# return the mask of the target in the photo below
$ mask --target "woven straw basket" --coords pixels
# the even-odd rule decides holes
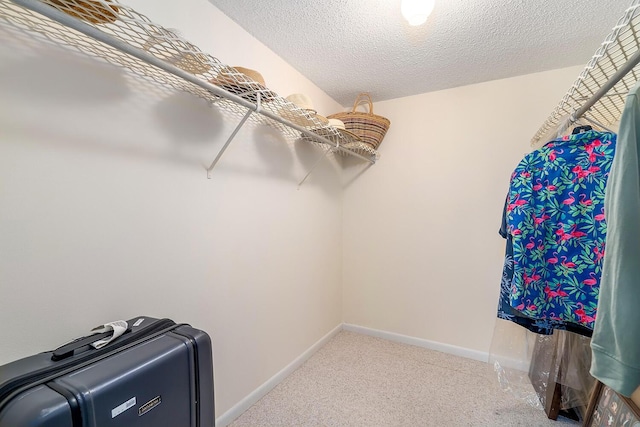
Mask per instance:
[[[369,93],[360,93],[356,99],[351,112],[341,112],[328,116],[328,118],[339,119],[344,123],[347,130],[355,134],[361,138],[363,143],[370,145],[374,149],[378,148],[390,126],[390,122],[387,118],[373,114],[373,104]],[[368,102],[369,112],[357,112],[356,109],[362,102]]]

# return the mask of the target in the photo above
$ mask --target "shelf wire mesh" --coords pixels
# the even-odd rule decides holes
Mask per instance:
[[[167,85],[179,90],[191,93],[216,105],[225,113],[240,119],[247,113],[247,107],[225,97],[225,93],[236,95],[253,104],[253,110],[259,114],[250,114],[250,122],[274,127],[289,137],[306,140],[324,147],[329,143],[340,154],[357,154],[374,163],[379,156],[377,151],[350,135],[328,124],[318,116],[295,105],[250,77],[223,63],[186,40],[175,30],[168,29],[154,23],[149,18],[114,0],[38,0],[45,4],[94,27],[112,38],[148,53],[159,59],[195,76],[202,81],[223,89],[222,95],[217,94],[200,85],[151,64],[10,0],[0,0],[0,24],[28,33],[39,40],[72,49],[129,70],[133,75],[161,85]],[[308,131],[311,135],[280,121],[280,118]],[[267,112],[278,118],[270,117],[262,112]],[[260,108],[256,107],[259,93]]]
[[[631,57],[639,49],[640,13],[640,0],[634,0],[631,5],[619,20],[565,95],[532,139],[531,145],[536,146],[546,142],[545,138],[555,138],[554,132],[562,128],[576,111],[598,92]],[[627,95],[637,82],[640,75],[640,64],[628,73],[591,107],[585,115],[594,121],[605,126],[610,126],[618,122],[622,113]]]

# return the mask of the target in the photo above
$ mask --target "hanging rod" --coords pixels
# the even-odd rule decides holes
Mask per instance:
[[[329,145],[332,149],[361,159],[373,164],[377,159],[377,154],[367,157],[345,148],[339,142],[335,142],[328,138],[317,134],[270,111],[261,108],[259,103],[255,103],[204,80],[142,49],[136,47],[89,24],[84,22],[38,0],[10,0],[12,2],[46,17],[115,49],[122,52],[204,89],[218,98],[224,98],[249,109],[249,113],[260,114],[274,121],[299,132],[304,136],[316,142],[320,142]],[[251,114],[247,114],[240,123],[240,128]],[[212,165],[213,167],[220,156],[221,152]],[[234,131],[233,138],[239,129],[239,127]],[[230,144],[229,139],[223,149]],[[212,171],[208,168],[208,175]]]
[[[634,68],[640,63],[640,49],[633,54],[633,55],[601,88],[574,113],[571,116],[571,121],[574,122],[580,118],[597,102],[604,96],[624,77]]]
[[[607,93],[602,97],[608,97],[619,96],[626,97],[626,96],[628,92],[615,92],[611,93]],[[592,97],[580,97],[582,98],[577,98],[577,100],[584,101],[586,101],[590,99]]]

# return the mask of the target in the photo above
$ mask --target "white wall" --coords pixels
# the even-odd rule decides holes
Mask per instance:
[[[489,351],[494,325],[505,244],[498,232],[510,174],[524,154],[531,150],[529,141],[582,69],[574,67],[376,103],[374,112],[391,119],[391,127],[380,148],[381,160],[349,184],[344,193],[344,322],[483,352]],[[358,171],[345,172],[345,179],[348,183]]]
[[[115,67],[35,41],[0,27],[0,255],[0,364],[53,348],[103,322],[140,315],[167,317],[204,329],[211,335],[214,347],[217,416],[223,414],[341,323],[341,170],[334,160],[324,162],[298,191],[297,184],[320,154],[316,147],[287,140],[270,128],[244,127],[208,180],[205,170],[237,123],[196,97],[139,83]],[[260,69],[272,89],[283,95],[302,91],[312,96],[318,110],[327,114],[341,109],[337,103],[204,0],[168,2],[137,0],[128,3],[164,26],[180,29],[185,37],[226,63]]]

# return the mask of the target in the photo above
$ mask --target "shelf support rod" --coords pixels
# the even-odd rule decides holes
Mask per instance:
[[[254,111],[250,108],[245,115],[238,124],[230,136],[227,140],[218,154],[212,163],[207,170],[207,175],[208,179],[212,179],[211,178],[212,171],[224,152],[228,147],[239,131]],[[255,108],[255,112],[258,113],[261,111],[261,96],[260,92],[257,92],[257,99]]]
[[[306,180],[319,164],[325,159],[329,152],[333,150],[334,148],[335,147],[328,147],[324,152],[318,159],[309,171],[298,185],[298,190]],[[335,148],[337,148],[337,144],[336,146]]]
[[[219,152],[218,154],[211,164],[207,170],[207,178],[211,179],[212,171],[215,166],[218,162],[223,154],[237,134],[242,127],[253,112],[250,108],[238,124]]]

